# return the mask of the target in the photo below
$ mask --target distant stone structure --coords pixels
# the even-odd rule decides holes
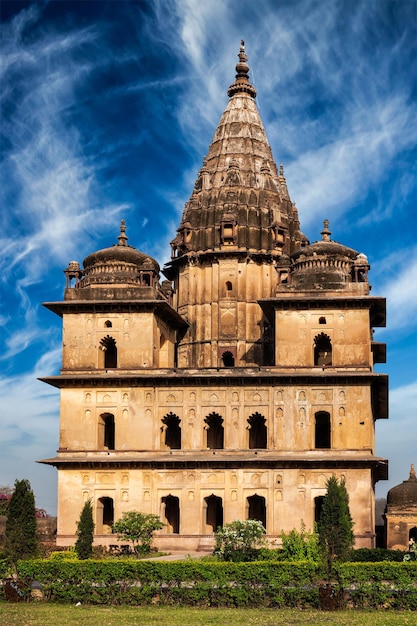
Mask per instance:
[[[249,81],[247,58],[242,41],[235,81],[228,90],[229,100],[202,165],[171,247],[171,260],[163,270],[166,279],[161,283],[158,262],[128,244],[123,220],[117,244],[88,255],[82,266],[74,260],[67,266],[64,300],[44,305],[63,319],[63,350],[61,374],[43,379],[61,391],[59,448],[56,456],[42,461],[58,469],[58,546],[74,544],[76,525],[85,501],[92,500],[95,519],[95,544],[111,545],[117,542],[111,531],[112,522],[131,509],[160,515],[165,528],[155,534],[158,548],[173,550],[210,549],[216,528],[235,519],[260,519],[271,542],[280,543],[280,534],[304,524],[310,531],[319,517],[328,478],[333,475],[346,481],[357,547],[375,546],[375,483],[387,477],[387,459],[375,457],[375,420],[387,417],[387,376],[374,371],[374,363],[385,362],[385,344],[373,341],[373,328],[385,325],[385,298],[370,295],[367,256],[333,240],[326,219],[319,240],[311,245],[300,229],[297,209],[289,195],[282,165],[277,169],[255,101],[256,91]]]
[[[55,517],[44,517],[40,518],[37,518],[37,532],[38,538],[41,543],[48,543],[55,542],[56,538],[57,520]],[[0,546],[4,544],[5,531],[6,527],[7,517],[6,515],[0,515]]]
[[[411,465],[409,478],[388,491],[385,518],[386,546],[390,549],[397,549],[408,550],[411,541],[417,542],[417,479],[414,465]]]

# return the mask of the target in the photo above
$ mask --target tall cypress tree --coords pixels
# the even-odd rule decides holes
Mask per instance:
[[[10,500],[7,512],[7,518],[5,532],[5,551],[8,557],[14,562],[20,559],[28,558],[36,555],[37,551],[37,524],[34,495],[29,480],[15,480],[14,490]]]
[[[336,559],[342,561],[346,559],[354,542],[353,523],[350,513],[349,506],[349,497],[346,489],[345,482],[342,478],[340,482],[333,476],[327,480],[327,492],[324,498],[319,520],[318,525],[319,543],[326,561],[328,575],[330,576],[333,567],[333,563]]]
[[[93,549],[94,527],[92,505],[89,499],[84,505],[78,522],[77,523],[77,540],[75,544],[75,550],[79,559],[89,559],[92,555]]]

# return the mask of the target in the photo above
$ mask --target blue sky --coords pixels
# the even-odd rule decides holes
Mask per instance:
[[[388,344],[388,362],[376,368],[390,375],[390,420],[376,422],[377,454],[390,459],[390,480],[378,484],[377,495],[383,497],[389,488],[407,478],[411,462],[417,463],[417,295],[416,178],[417,112],[417,5],[415,0],[211,0],[69,1],[27,2],[2,0],[1,7],[1,246],[1,386],[0,484],[13,484],[16,478],[29,478],[34,489],[37,505],[56,513],[56,470],[34,462],[54,455],[58,445],[58,391],[36,380],[60,372],[61,321],[39,303],[63,299],[64,269],[72,259],[80,262],[92,251],[115,243],[121,217],[126,220],[129,243],[158,259],[161,264],[169,260],[169,245],[227,100],[227,87],[233,82],[240,42],[244,38],[259,107],[276,162],[284,164],[290,195],[298,207],[302,229],[312,241],[319,239],[324,218],[329,218],[332,238],[368,255],[373,295],[387,296],[388,328],[377,330],[375,338]]]

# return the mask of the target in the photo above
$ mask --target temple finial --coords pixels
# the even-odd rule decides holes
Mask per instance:
[[[238,55],[239,61],[236,66],[236,73],[235,82],[229,88],[228,92],[229,98],[237,93],[246,93],[255,98],[256,96],[256,90],[249,82],[249,66],[247,63],[248,58],[246,54],[244,40],[241,40],[240,50]]]
[[[330,238],[331,232],[328,227],[329,225],[329,220],[325,219],[323,223],[324,225],[324,227],[322,231],[321,232],[322,237],[322,241],[330,241]]]
[[[410,474],[409,478],[412,479],[416,479],[416,473],[414,465],[415,464],[411,464]]]
[[[121,222],[120,229],[120,233],[118,237],[118,246],[126,246],[127,244],[128,238],[125,233],[126,229],[126,224],[124,219],[122,219]]]

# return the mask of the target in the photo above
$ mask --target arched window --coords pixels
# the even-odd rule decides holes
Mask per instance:
[[[247,507],[248,511],[247,518],[260,521],[266,530],[266,507],[265,498],[256,494],[247,498]]]
[[[117,349],[115,340],[108,335],[100,340],[100,347],[104,354],[104,369],[110,369],[117,368]]]
[[[327,449],[331,447],[331,431],[330,414],[325,411],[320,411],[315,414],[315,449]]]
[[[112,525],[114,521],[114,506],[113,499],[109,497],[101,497],[97,502],[96,529],[97,534],[110,534],[112,531]]]
[[[161,499],[164,510],[164,515],[161,517],[165,517],[165,521],[167,528],[167,533],[179,534],[180,530],[180,515],[179,498],[175,496],[169,495]]]
[[[226,281],[226,290],[228,291],[232,291],[233,285],[232,287],[232,282],[230,281]]]
[[[211,413],[204,420],[206,425],[207,437],[207,448],[212,449],[224,449],[224,433],[223,420],[221,416],[216,413]]]
[[[317,496],[314,500],[314,519],[315,523],[318,523],[320,519],[323,504],[324,498],[324,496]]]
[[[332,347],[330,338],[326,333],[321,333],[315,337],[314,344],[314,366],[332,366]]]
[[[409,539],[410,543],[412,541],[417,544],[417,526],[414,527],[409,530]]]
[[[206,532],[215,532],[217,528],[223,526],[223,509],[222,498],[218,497],[213,494],[204,499],[205,516],[205,520]]]
[[[235,360],[233,354],[229,351],[225,351],[222,355],[222,362],[224,367],[233,367],[235,364]]]
[[[256,412],[248,418],[249,444],[249,449],[253,449],[257,448],[266,449],[267,447],[267,433],[266,420],[261,414]]]
[[[319,324],[326,324],[326,318],[323,316],[319,318]]]
[[[179,417],[171,412],[165,416],[162,420],[163,425],[163,431],[165,431],[165,444],[168,448],[173,449],[181,449],[181,432],[180,421]]]
[[[115,450],[115,419],[113,414],[108,413],[104,413],[100,415],[99,422],[98,443],[98,447],[101,449]]]
[[[109,328],[112,327],[112,322],[109,320],[108,319],[105,323],[105,326]]]

